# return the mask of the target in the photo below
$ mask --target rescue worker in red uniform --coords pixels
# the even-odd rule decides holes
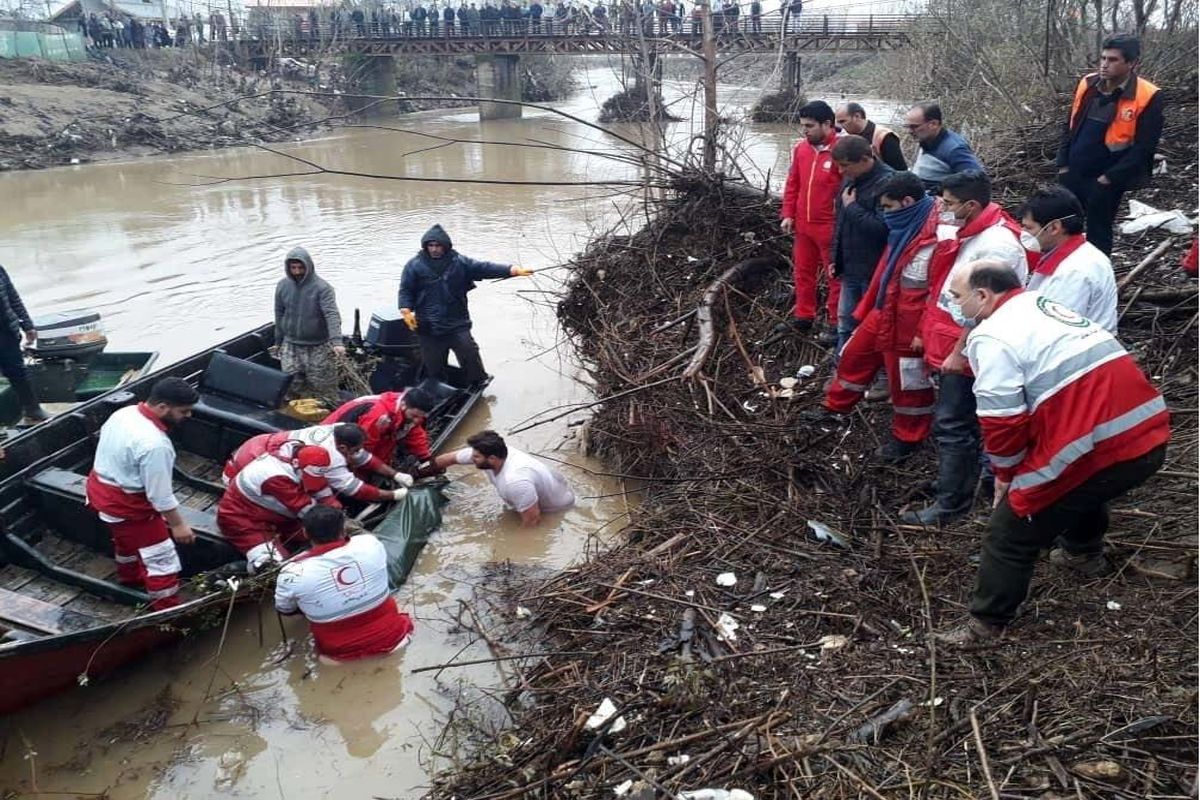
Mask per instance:
[[[298,430],[257,435],[246,441],[230,458],[224,467],[223,480],[228,485],[241,469],[265,453],[276,453],[286,442],[293,441],[322,448],[329,454],[330,462],[324,473],[330,487],[337,495],[366,503],[376,503],[400,501],[406,496],[406,488],[412,485],[412,476],[398,472],[389,465],[375,462],[364,448],[366,437],[361,427],[352,423],[340,423],[333,425],[320,425]],[[366,482],[355,474],[355,470],[368,471],[398,482],[402,488],[394,490],[382,489]]]
[[[920,351],[920,325],[929,290],[928,268],[937,243],[937,228],[941,203],[926,194],[921,179],[909,172],[891,175],[880,191],[880,203],[888,229],[888,243],[864,297],[854,312],[859,323],[841,353],[835,377],[828,387],[824,403],[825,409],[835,414],[848,414],[865,394],[880,366],[886,370],[893,407],[892,438],[878,453],[888,463],[897,463],[913,453],[930,432],[935,393]]]
[[[101,428],[93,464],[86,481],[86,500],[112,533],[118,580],[122,584],[145,588],[156,611],[180,604],[179,595],[181,565],[175,543],[190,544],[196,537],[179,512],[179,503],[173,492],[174,447],[166,432],[190,416],[199,393],[181,378],[165,378],[154,384],[146,401],[114,412]]]
[[[315,546],[281,568],[275,588],[275,607],[283,614],[302,613],[308,620],[319,656],[326,661],[338,662],[391,653],[403,648],[410,639],[414,626],[409,616],[399,610],[389,587],[386,549],[373,534],[362,533],[347,539],[344,530],[344,516],[341,511],[325,506],[316,506],[304,514],[303,522],[306,533]]]
[[[270,452],[266,452],[236,470],[229,480],[227,489],[218,504],[217,520],[221,534],[246,557],[249,570],[252,575],[268,563],[282,560],[295,551],[302,538],[300,518],[304,512],[321,503],[341,509],[325,476],[332,461],[324,448],[289,440]]]
[[[1103,327],[1047,297],[1022,290],[1018,277],[1002,262],[984,261],[955,276],[950,292],[970,330],[966,352],[975,375],[974,391],[986,449],[995,471],[994,511],[989,523],[967,623],[935,636],[943,644],[962,645],[999,636],[1012,621],[1026,596],[1040,550],[1057,546],[1049,558],[1053,564],[1093,578],[1112,570],[1102,548],[1109,521],[1106,504],[1142,484],[1162,467],[1170,434],[1167,404],[1122,345]]]
[[[424,423],[434,404],[432,396],[421,388],[411,388],[403,392],[388,392],[356,398],[343,404],[321,422],[325,425],[345,422],[358,424],[366,434],[365,449],[373,456],[366,469],[374,469],[378,464],[393,465],[397,447],[402,442],[406,453],[421,462],[428,461],[432,456]]]
[[[816,317],[819,275],[824,275],[827,283],[826,324],[820,335],[821,343],[832,345],[836,340],[839,283],[831,271],[831,248],[835,223],[835,204],[843,177],[832,156],[832,148],[837,139],[833,109],[824,101],[813,101],[802,106],[798,113],[804,136],[795,146],[784,190],[781,214],[781,229],[786,234],[794,234],[793,261],[795,288],[794,327],[801,332],[811,331]]]

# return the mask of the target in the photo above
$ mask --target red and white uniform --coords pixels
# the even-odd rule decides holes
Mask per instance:
[[[300,516],[318,503],[340,507],[324,475],[329,463],[328,454],[322,449],[304,446],[292,439],[272,452],[265,452],[235,472],[218,506],[217,519],[221,534],[246,557],[252,571],[266,563],[288,555],[303,536]]]
[[[359,534],[349,539],[316,546],[282,567],[277,579],[275,594],[275,607],[285,615],[300,611],[308,619],[319,654],[338,660],[349,660],[391,652],[404,645],[414,629],[411,619],[399,610],[389,590],[387,571],[387,553],[382,543],[371,534]]]
[[[92,469],[86,481],[87,503],[95,509],[112,534],[118,579],[121,583],[145,588],[156,610],[178,605],[180,558],[162,514],[179,506],[173,492],[174,447],[166,432],[168,427],[143,403],[115,411],[101,428]]]
[[[1015,290],[1004,297],[994,313],[970,333],[965,349],[975,376],[974,391],[985,444],[998,480],[1011,482],[1008,497],[1012,509],[1021,516],[1035,515],[1106,467],[1139,457],[1169,440],[1169,418],[1164,401],[1119,342],[1103,328],[1053,300],[1030,292]]]
[[[1027,288],[1055,301],[1096,323],[1111,333],[1116,333],[1118,322],[1117,302],[1118,293],[1110,259],[1100,250],[1087,241],[1083,234],[1074,234],[1048,253],[1043,253],[1037,266],[1030,276]]]
[[[796,301],[794,313],[797,319],[814,320],[816,313],[818,276],[824,273],[829,288],[826,304],[826,315],[830,324],[836,324],[840,283],[832,274],[831,251],[835,219],[835,205],[842,178],[839,168],[832,158],[832,149],[838,137],[833,132],[820,147],[815,147],[804,137],[795,146],[783,194],[781,219],[794,219],[793,261]]]
[[[356,454],[351,464],[337,449],[334,438],[334,425],[320,425],[298,430],[256,435],[248,440],[227,460],[222,476],[225,483],[229,483],[239,470],[263,454],[277,452],[286,442],[295,441],[305,445],[315,445],[324,449],[330,454],[330,464],[325,473],[326,480],[335,493],[363,502],[386,502],[392,500],[392,493],[366,483],[355,475],[355,470],[367,467],[371,462],[371,454],[364,449]]]
[[[927,437],[931,429],[935,395],[922,355],[912,349],[912,341],[918,334],[929,291],[928,272],[937,242],[937,224],[941,203],[934,203],[922,229],[905,247],[886,286],[880,285],[891,250],[886,248],[875,271],[872,281],[854,313],[859,323],[840,353],[835,377],[826,392],[825,407],[838,413],[849,413],[862,398],[881,366],[886,370],[893,409],[892,433],[898,441],[917,444]],[[876,308],[880,291],[885,293],[882,307]]]
[[[344,403],[322,421],[323,425],[345,422],[359,424],[366,434],[365,448],[375,460],[367,465],[376,469],[379,463],[391,465],[398,444],[403,442],[405,451],[422,462],[427,461],[432,457],[425,427],[408,418],[402,406],[404,392],[386,392],[379,395],[367,395]]]
[[[922,322],[922,337],[925,359],[932,369],[940,370],[943,362],[952,352],[963,330],[954,320],[949,311],[952,300],[949,289],[953,275],[973,261],[988,259],[999,261],[1012,267],[1023,285],[1027,281],[1030,264],[1037,264],[1036,254],[1027,253],[1020,243],[1021,228],[1017,222],[995,203],[990,203],[975,219],[960,228],[939,225],[938,234],[939,243],[930,266],[928,303]]]

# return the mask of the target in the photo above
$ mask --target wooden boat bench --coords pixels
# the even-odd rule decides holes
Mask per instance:
[[[111,541],[109,532],[93,511],[85,506],[85,476],[71,471],[57,468],[46,468],[26,480],[26,486],[33,494],[46,518],[60,530],[74,530],[76,540],[85,543],[96,552],[111,553]],[[180,556],[183,562],[185,577],[221,564],[239,560],[243,557],[220,535],[215,513],[180,505],[179,512],[197,536],[195,544],[180,547]],[[51,566],[44,561],[35,567],[45,572]]]
[[[0,624],[20,629],[24,629],[47,635],[55,635],[83,630],[107,624],[106,620],[91,615],[68,609],[9,590],[0,588]]]
[[[218,350],[214,352],[199,381],[200,400],[193,409],[194,416],[209,418],[259,433],[306,427],[306,423],[279,411],[293,380],[293,375],[247,360],[234,357]]]

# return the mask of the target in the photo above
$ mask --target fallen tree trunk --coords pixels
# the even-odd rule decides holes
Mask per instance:
[[[696,311],[696,319],[699,335],[696,351],[683,373],[683,378],[693,380],[698,377],[711,355],[716,345],[717,339],[716,329],[713,323],[713,305],[726,288],[753,272],[777,268],[780,263],[779,259],[772,257],[756,257],[739,262],[728,269],[708,286]]]

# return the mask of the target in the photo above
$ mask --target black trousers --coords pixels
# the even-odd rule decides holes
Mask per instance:
[[[1117,463],[1101,471],[1045,509],[1029,517],[1019,517],[1011,508],[1006,498],[993,512],[983,544],[982,557],[970,609],[971,615],[991,625],[1006,625],[1012,621],[1020,604],[1026,597],[1039,552],[1057,542],[1069,553],[1079,555],[1100,554],[1109,522],[1107,503],[1142,484],[1163,466],[1166,449],[1165,443],[1136,459]]]
[[[453,351],[462,370],[462,384],[471,385],[483,379],[486,375],[478,347],[469,329],[463,329],[444,335],[419,335],[419,343],[426,375],[442,382],[447,382],[448,352]]]
[[[1111,185],[1107,186],[1097,183],[1095,176],[1077,176],[1070,171],[1059,176],[1060,183],[1067,188],[1077,197],[1084,209],[1086,218],[1086,236],[1088,241],[1107,255],[1111,255],[1113,244],[1113,226],[1125,190]]]
[[[20,340],[9,331],[0,332],[0,373],[7,379],[19,398],[23,411],[28,412],[38,407],[38,401],[24,365],[22,348]]]

